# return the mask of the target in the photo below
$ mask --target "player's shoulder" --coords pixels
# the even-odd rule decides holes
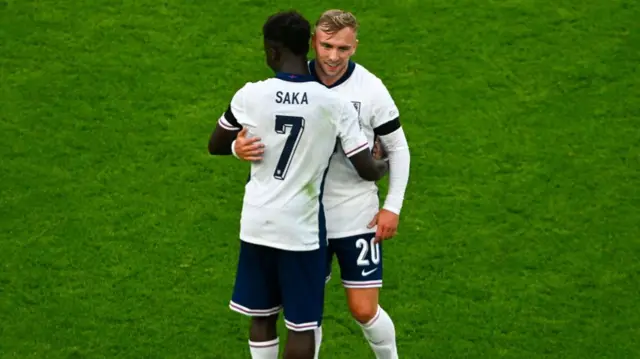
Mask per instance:
[[[303,89],[323,93],[323,94],[332,93],[331,91],[314,79],[314,80],[305,79],[298,81],[283,80],[277,77],[269,78],[246,83],[245,86],[249,91],[254,90],[262,90],[266,89],[268,90],[276,88],[292,88]]]
[[[384,86],[382,79],[376,75],[366,67],[359,63],[355,63],[354,73],[353,74],[361,80],[359,81],[366,82],[371,85],[378,86]]]
[[[259,82],[253,81],[250,81],[246,82],[237,88],[233,97],[237,100],[238,99],[249,97],[251,92],[255,90],[255,85]]]
[[[375,96],[385,98],[389,96],[389,91],[383,80],[361,64],[356,63],[354,73],[359,79],[359,86],[364,88],[370,93]]]
[[[329,105],[340,104],[345,100],[343,95],[331,90],[321,83],[317,81],[304,82],[304,87],[305,91],[309,91],[316,98],[322,99],[317,103],[320,105],[325,104]]]
[[[323,104],[334,109],[335,110],[342,111],[344,107],[353,107],[352,103],[342,94],[338,92],[332,91],[324,86],[320,84],[321,88],[318,92],[322,96],[323,100]]]
[[[249,81],[245,82],[235,93],[234,98],[250,100],[260,98],[267,94],[271,93],[277,90],[282,85],[282,81],[275,78],[268,78],[264,79]]]
[[[238,92],[249,93],[256,91],[262,91],[266,89],[271,88],[275,85],[274,79],[272,78],[250,81],[245,82],[245,84],[239,88]]]

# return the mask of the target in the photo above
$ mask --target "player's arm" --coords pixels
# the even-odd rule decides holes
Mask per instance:
[[[376,181],[380,179],[384,176],[388,169],[387,163],[383,160],[378,160],[374,159],[369,148],[368,142],[358,123],[358,114],[351,104],[345,101],[342,104],[341,118],[338,122],[338,137],[341,142],[343,150],[355,168],[360,177],[369,181]]]
[[[389,164],[389,184],[388,191],[383,208],[396,214],[399,214],[402,206],[410,172],[410,155],[408,143],[404,132],[400,122],[399,112],[390,94],[384,85],[380,85],[375,97],[376,108],[374,109],[373,126],[375,135],[379,140],[387,157]]]
[[[213,155],[228,155],[232,154],[232,144],[239,133],[247,131],[243,127],[242,123],[246,123],[248,119],[245,108],[245,100],[247,89],[247,84],[244,87],[237,91],[233,97],[231,102],[227,109],[218,121],[216,127],[212,133],[209,140],[208,147],[209,153]]]
[[[365,149],[349,156],[348,158],[355,168],[359,176],[364,179],[370,181],[378,181],[383,177],[388,170],[387,161],[374,159],[368,147],[367,143]]]
[[[232,154],[232,144],[238,134],[242,130],[242,126],[237,121],[232,111],[231,106],[229,107],[218,121],[216,126],[210,137],[208,145],[208,150],[211,155],[228,155]]]

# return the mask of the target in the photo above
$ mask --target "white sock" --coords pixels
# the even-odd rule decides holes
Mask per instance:
[[[318,359],[319,358],[319,354],[322,338],[322,327],[320,326],[314,330],[315,338],[315,352],[314,359]]]
[[[365,324],[360,324],[362,328],[365,337],[368,341],[377,359],[398,359],[398,355],[396,346],[395,329],[393,322],[387,313],[379,306],[375,317]]]
[[[252,359],[278,359],[279,349],[279,338],[270,341],[262,342],[257,342],[249,341],[250,351]]]

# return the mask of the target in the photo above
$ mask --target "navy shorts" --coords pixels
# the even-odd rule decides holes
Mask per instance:
[[[330,280],[333,255],[337,256],[343,286],[347,288],[375,288],[382,287],[383,266],[382,243],[374,243],[375,236],[375,232],[343,238],[329,239],[327,255],[326,277],[326,281]]]
[[[325,284],[326,246],[321,246],[318,250],[308,251],[288,251],[249,243],[241,241],[239,258],[233,294],[230,304],[230,308],[235,311],[248,316],[272,316],[283,310],[286,327],[291,330],[298,331],[312,330],[321,325],[323,313]]]

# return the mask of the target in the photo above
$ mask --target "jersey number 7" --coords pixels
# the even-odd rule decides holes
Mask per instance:
[[[298,144],[304,130],[304,125],[305,123],[304,118],[295,116],[280,115],[276,115],[275,122],[275,131],[279,134],[286,134],[287,127],[289,130],[289,134],[274,172],[274,178],[281,180],[285,179],[287,173]]]

